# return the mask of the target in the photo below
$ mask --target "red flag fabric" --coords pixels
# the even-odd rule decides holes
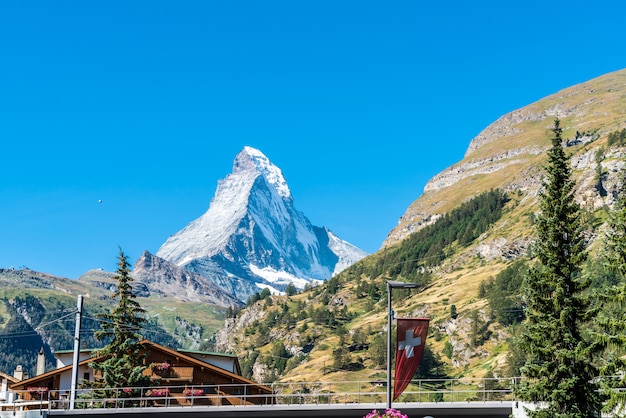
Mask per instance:
[[[425,346],[429,322],[429,318],[399,318],[397,321],[397,335],[395,372],[394,385],[394,401],[404,391],[412,379],[421,360]]]

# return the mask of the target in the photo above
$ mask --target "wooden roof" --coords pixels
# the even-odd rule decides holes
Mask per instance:
[[[147,349],[151,351],[155,350],[171,356],[177,357],[196,366],[209,370],[216,374],[224,376],[239,383],[256,386],[260,390],[264,392],[271,393],[272,389],[267,386],[255,382],[242,376],[198,359],[190,355],[184,353],[161,345],[148,340],[142,340],[140,343],[147,347]],[[39,382],[45,381],[54,376],[71,370],[73,366],[69,365],[45,373],[22,381],[17,381],[13,379],[16,383],[12,384],[11,389],[18,390],[24,389],[29,386],[37,386]],[[82,361],[78,365],[87,365],[92,362],[104,361],[105,357],[92,357]]]
[[[0,377],[6,379],[9,384],[11,384],[19,382],[19,379],[18,379],[11,375],[5,374],[7,373],[0,372]]]

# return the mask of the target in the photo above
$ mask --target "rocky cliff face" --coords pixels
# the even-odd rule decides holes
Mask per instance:
[[[151,296],[167,297],[186,302],[203,302],[223,306],[238,306],[241,302],[216,284],[202,276],[177,266],[145,251],[136,262],[132,275],[138,288],[145,287]]]
[[[605,150],[606,138],[609,133],[626,127],[626,70],[621,70],[563,90],[534,103],[503,116],[490,125],[471,141],[463,160],[433,177],[425,186],[423,195],[412,203],[383,243],[383,247],[391,246],[439,217],[462,202],[490,188],[500,188],[507,191],[519,191],[532,198],[540,188],[543,176],[541,169],[546,151],[549,147],[550,129],[555,118],[561,119],[566,145],[573,152],[572,164],[578,183],[577,198],[585,207],[590,209],[612,204],[617,175],[622,167],[622,151],[618,149]],[[606,173],[601,180],[603,184],[599,189],[597,174],[600,170]]]
[[[301,289],[308,283],[325,280],[368,254],[332,234],[328,229],[312,225],[303,213],[296,210],[291,193],[280,169],[274,165],[260,151],[246,146],[236,157],[231,174],[219,182],[216,193],[207,212],[167,240],[157,252],[157,256],[191,272],[201,275],[243,301],[261,288],[268,287],[275,292],[280,292],[290,283]]]

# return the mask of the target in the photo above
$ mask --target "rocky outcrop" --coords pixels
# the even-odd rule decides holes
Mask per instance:
[[[450,186],[465,178],[482,174],[493,174],[513,164],[521,164],[525,162],[524,155],[538,155],[543,153],[546,149],[540,148],[527,147],[525,148],[508,150],[502,153],[487,158],[459,163],[445,170],[431,179],[424,188],[424,192],[434,192]]]
[[[494,239],[480,243],[476,248],[477,255],[489,262],[495,260],[504,260],[506,261],[515,259],[526,254],[529,244],[530,246],[531,241],[527,239],[509,240],[503,237],[498,237]]]
[[[95,270],[90,270],[77,279],[84,283],[88,283],[95,287],[106,291],[107,295],[102,297],[108,298],[108,294],[111,294],[117,291],[118,282],[116,279],[116,273],[111,272],[107,272],[101,269],[93,269]],[[132,285],[133,293],[138,297],[149,297],[151,292],[145,284],[140,282],[134,282]]]
[[[592,210],[607,205],[612,205],[620,171],[623,167],[623,151],[613,148],[605,150],[607,134],[624,128],[626,124],[626,115],[623,111],[626,94],[626,69],[563,90],[525,107],[502,116],[471,140],[463,160],[433,177],[424,188],[424,193],[412,203],[383,243],[383,247],[389,247],[432,222],[466,200],[492,188],[497,188],[509,192],[522,192],[526,198],[535,199],[544,177],[542,167],[545,161],[545,152],[550,146],[551,129],[554,118],[560,118],[567,151],[571,156],[573,175],[577,182],[576,199],[586,209]]]
[[[145,251],[137,261],[132,274],[137,286],[145,286],[151,295],[156,296],[169,297],[177,300],[189,302],[205,302],[225,307],[242,305],[240,301],[209,280],[202,276],[175,265],[146,251]]]
[[[518,126],[521,122],[538,121],[546,118],[547,115],[531,111],[527,107],[519,110],[505,114],[494,122],[472,139],[465,154],[466,159],[476,150],[488,144],[502,139],[508,137],[512,137],[525,131]]]
[[[261,320],[267,315],[267,311],[263,310],[260,304],[256,303],[241,311],[241,313],[235,318],[230,318],[226,319],[224,326],[216,335],[215,346],[217,351],[226,352],[234,352],[236,348],[235,339],[243,335],[243,330],[257,321]]]
[[[441,324],[440,328],[448,335],[450,343],[452,347],[452,355],[451,359],[452,365],[456,368],[464,367],[470,363],[475,357],[485,357],[489,354],[485,347],[480,346],[476,347],[471,344],[472,322],[471,318],[461,315],[454,319],[452,318]],[[480,312],[481,320],[487,320],[484,312]]]

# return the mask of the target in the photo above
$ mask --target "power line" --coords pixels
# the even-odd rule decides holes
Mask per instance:
[[[61,320],[76,314],[76,310],[73,311],[75,312],[72,312],[64,316],[48,322],[43,324],[41,324],[34,328],[35,330],[40,329],[51,324],[58,322],[62,321]]]

